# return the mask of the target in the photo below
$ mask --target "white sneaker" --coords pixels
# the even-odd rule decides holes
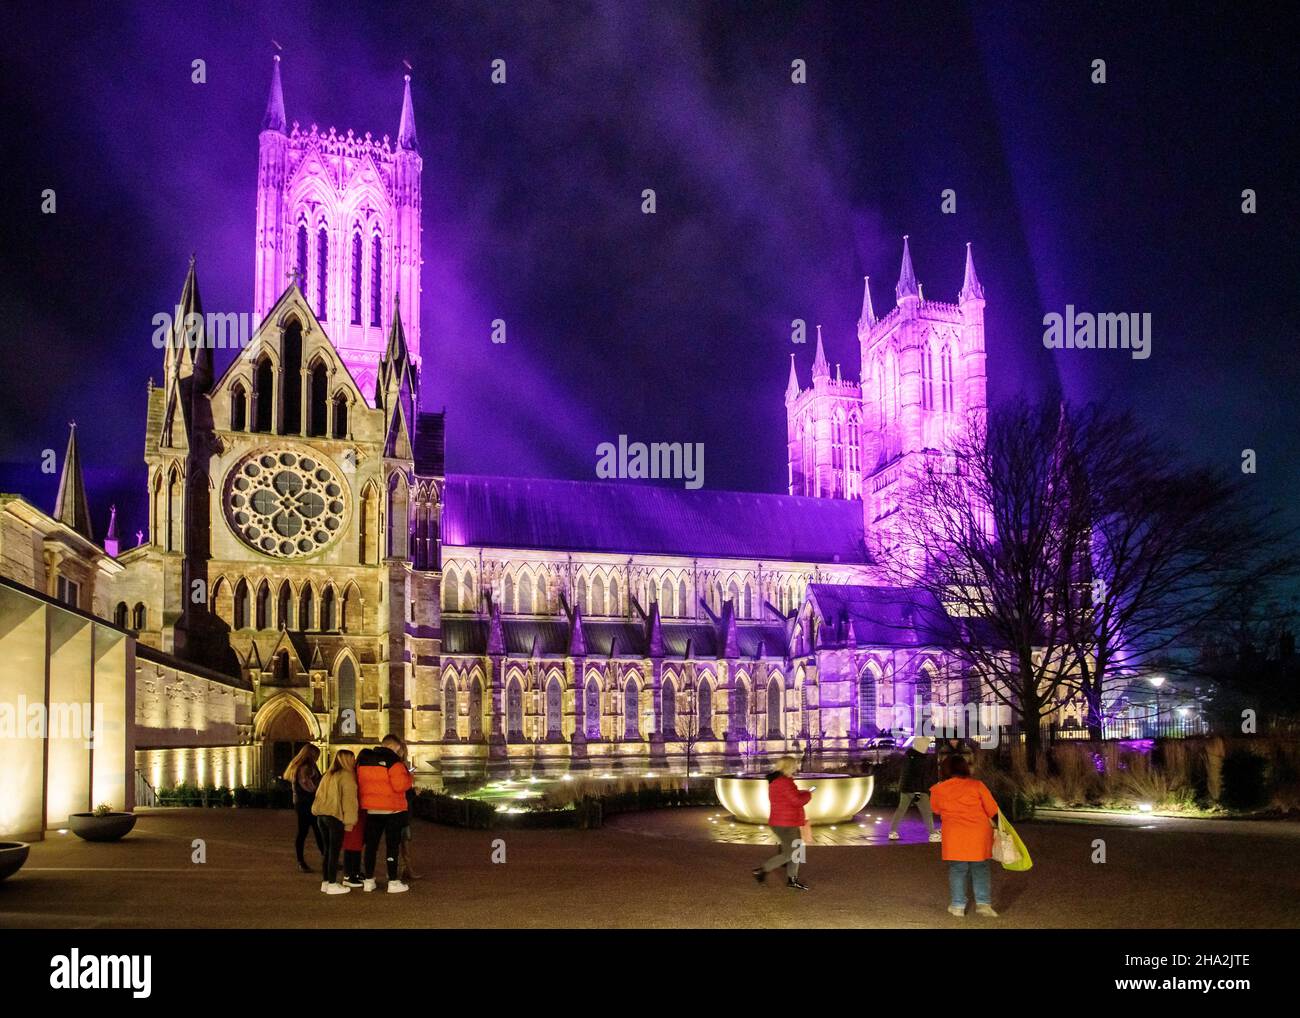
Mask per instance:
[[[891,830],[888,835],[888,840],[894,841],[899,840],[900,836],[898,832]]]
[[[334,895],[350,893],[351,889],[336,882],[337,883],[327,883],[322,885],[322,891],[327,894]]]
[[[976,904],[976,914],[980,916],[989,917],[998,917],[998,913],[988,904]]]
[[[409,890],[409,886],[399,880],[389,881],[387,885],[387,893],[401,893]]]
[[[373,892],[376,888],[376,881],[373,879],[364,879],[363,886],[363,890],[366,892]]]
[[[958,917],[964,917],[965,913],[965,908],[960,908],[949,905],[948,910],[949,914]]]
[[[938,843],[942,841],[941,831],[934,831],[929,834],[928,842],[934,843]]]
[[[328,889],[330,885],[328,881],[322,881],[321,888],[322,893],[328,893]]]

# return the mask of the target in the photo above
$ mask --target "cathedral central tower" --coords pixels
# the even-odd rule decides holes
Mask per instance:
[[[259,138],[254,311],[264,317],[292,281],[297,283],[361,390],[372,399],[379,362],[385,350],[395,298],[400,298],[410,353],[417,370],[420,364],[421,160],[415,126],[409,74],[406,80],[396,141],[356,135],[286,123],[279,59],[276,55],[270,95]]]

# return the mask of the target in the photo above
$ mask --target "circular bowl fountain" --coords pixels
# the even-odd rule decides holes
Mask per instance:
[[[807,820],[813,825],[844,823],[864,809],[872,795],[875,780],[869,775],[818,774],[797,774],[794,779],[797,787],[803,790],[814,789],[811,800],[804,807]],[[715,778],[715,791],[720,802],[728,812],[738,820],[756,824],[767,824],[770,810],[767,781],[765,775],[725,775]]]
[[[6,841],[0,841],[0,881],[14,874],[20,869],[27,859],[30,847],[25,843]]]

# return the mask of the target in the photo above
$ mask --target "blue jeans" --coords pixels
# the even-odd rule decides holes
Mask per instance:
[[[973,886],[976,905],[991,905],[991,874],[989,860],[977,862],[949,862],[949,877],[951,906],[965,909],[967,902],[967,873],[969,872]]]

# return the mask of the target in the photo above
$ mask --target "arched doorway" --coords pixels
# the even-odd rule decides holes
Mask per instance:
[[[304,743],[311,741],[310,732],[305,721],[298,712],[291,709],[283,708],[276,712],[275,716],[268,724],[264,732],[264,742],[269,748],[269,755],[268,759],[271,779],[280,776],[298,750]]]
[[[321,738],[318,724],[306,705],[296,696],[287,693],[274,696],[258,709],[254,722],[255,741],[261,745],[260,761],[262,766],[261,783],[270,786],[281,775],[296,752],[307,742],[319,742]]]

